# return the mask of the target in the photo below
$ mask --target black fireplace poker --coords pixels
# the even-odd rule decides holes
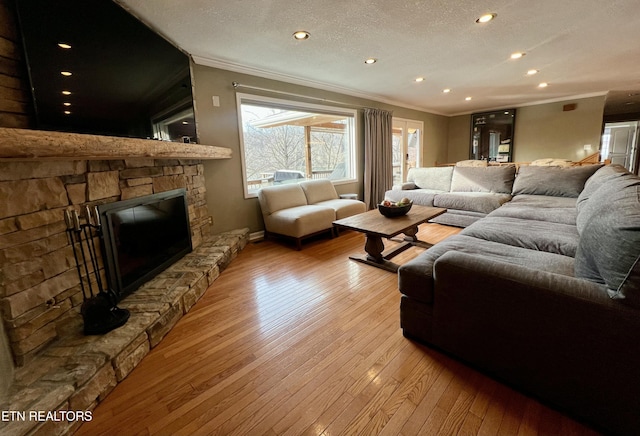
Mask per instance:
[[[75,210],[65,210],[65,221],[74,256],[77,271],[83,296],[83,303],[81,307],[81,314],[83,318],[85,335],[93,335],[104,334],[125,324],[129,318],[130,314],[128,310],[117,307],[117,297],[111,289],[105,289],[100,273],[97,251],[94,239],[100,236],[102,229],[99,214],[96,206],[93,210],[93,214],[89,207],[85,205],[83,217]],[[97,289],[95,293],[91,276],[93,272]]]

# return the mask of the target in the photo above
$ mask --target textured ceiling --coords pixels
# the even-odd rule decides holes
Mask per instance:
[[[637,0],[499,0],[479,1],[451,0],[323,0],[319,1],[265,0],[152,0],[116,0],[120,4],[193,57],[196,63],[302,84],[441,114],[451,115],[605,94],[612,91],[640,90],[640,5]],[[476,24],[476,18],[486,12],[497,13],[497,19],[485,24]],[[297,29],[312,33],[307,41],[295,41],[291,35]],[[527,54],[519,60],[510,60],[508,56],[517,50]],[[363,61],[369,57],[378,58],[377,64],[367,65]],[[525,76],[528,69],[536,69],[540,72],[532,77]],[[536,86],[542,81],[550,85],[542,89]],[[413,81],[419,75],[426,79],[420,83]],[[443,94],[443,88],[451,88],[451,93]]]

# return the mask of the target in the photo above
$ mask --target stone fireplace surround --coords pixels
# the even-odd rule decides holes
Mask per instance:
[[[124,378],[194,304],[248,241],[248,229],[242,229],[210,236],[212,221],[207,208],[202,160],[197,158],[203,146],[197,144],[195,154],[182,143],[175,151],[165,150],[167,144],[150,141],[71,134],[48,133],[15,129],[0,129],[0,305],[6,338],[0,337],[0,354],[8,352],[1,347],[6,339],[16,367],[9,390],[0,400],[0,410],[26,411],[91,410]],[[83,336],[79,308],[83,299],[63,216],[64,210],[134,198],[178,188],[186,188],[194,251],[124,299],[118,306],[131,310],[131,318],[124,326],[102,336]],[[81,423],[65,421],[0,420],[0,434],[71,434]],[[217,146],[214,156],[206,149],[202,159],[228,158],[231,154]],[[135,147],[134,158],[123,158],[127,147]],[[45,150],[45,157],[34,156],[34,150]]]

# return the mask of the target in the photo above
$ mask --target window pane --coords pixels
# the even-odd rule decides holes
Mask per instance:
[[[334,180],[354,179],[354,114],[336,113],[313,110],[304,110],[312,108],[292,108],[291,103],[286,106],[264,102],[256,102],[254,97],[249,101],[241,100],[241,113],[244,173],[247,193],[254,194],[262,187],[277,184],[298,182],[304,179],[313,179],[326,178]]]

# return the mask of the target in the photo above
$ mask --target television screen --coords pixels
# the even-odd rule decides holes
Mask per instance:
[[[45,130],[179,141],[185,136],[197,143],[190,72],[189,57],[111,0],[20,0],[16,2],[29,78],[31,83],[36,129]]]
[[[118,293],[121,297],[133,291],[192,250],[191,237],[185,189],[179,189],[149,196],[102,205],[97,207],[102,219],[102,237],[105,269],[110,288]]]

